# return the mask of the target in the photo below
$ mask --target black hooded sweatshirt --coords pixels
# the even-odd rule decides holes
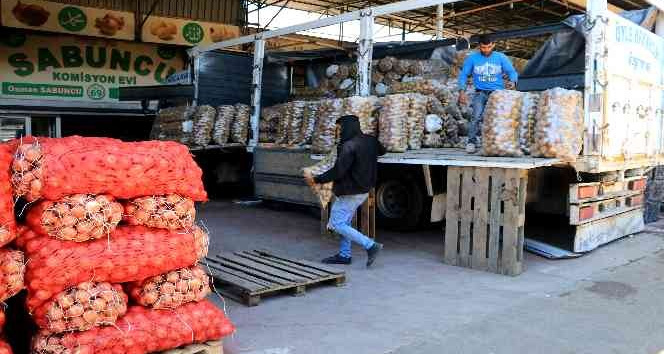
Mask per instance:
[[[314,178],[317,183],[334,182],[333,193],[338,196],[347,195],[362,194],[366,193],[375,186],[377,178],[377,158],[385,153],[385,149],[375,137],[363,134],[361,130],[359,121],[356,116],[343,116],[337,122],[341,125],[340,136],[340,144],[337,148],[337,158],[334,167],[325,173]]]

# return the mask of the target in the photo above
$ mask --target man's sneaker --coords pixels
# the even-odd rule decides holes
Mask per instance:
[[[372,247],[367,250],[368,259],[366,264],[367,268],[371,266],[373,264],[377,257],[379,253],[383,248],[383,244],[378,243],[374,243]]]
[[[323,259],[321,262],[325,264],[341,264],[346,265],[351,264],[352,260],[352,257],[346,257],[339,255],[341,254],[336,254],[336,255]]]
[[[470,154],[474,154],[476,151],[476,146],[474,144],[470,143],[468,144],[467,144],[465,149],[466,153]]]

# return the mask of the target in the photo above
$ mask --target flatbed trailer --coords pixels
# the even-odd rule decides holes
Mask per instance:
[[[586,42],[583,81],[584,109],[583,151],[575,161],[526,157],[515,158],[469,155],[457,149],[426,149],[389,154],[380,158],[379,185],[376,191],[376,207],[384,225],[392,221],[393,226],[410,228],[421,224],[423,215],[430,213],[429,221],[444,221],[444,263],[512,275],[523,272],[523,251],[526,234],[566,248],[573,252],[586,252],[615,239],[641,231],[643,227],[643,209],[646,171],[664,161],[664,39],[640,26],[608,11],[606,0],[589,0],[583,30]],[[265,39],[303,30],[359,19],[362,29],[358,47],[358,70],[357,95],[365,96],[369,94],[373,16],[400,10],[446,3],[451,1],[412,0],[348,13],[312,22],[193,49],[192,55],[254,41],[253,114],[252,118],[253,140],[249,143],[254,155],[254,176],[257,197],[316,205],[316,200],[302,180],[300,168],[315,163],[316,158],[305,149],[262,147],[257,141],[260,110],[261,80]]]

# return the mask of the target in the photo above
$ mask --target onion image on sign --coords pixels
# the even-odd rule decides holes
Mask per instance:
[[[166,41],[170,41],[174,39],[177,33],[177,27],[174,23],[161,20],[157,20],[151,24],[150,29],[150,33],[155,36],[162,40]]]
[[[124,17],[116,15],[117,14],[108,13],[102,18],[96,18],[95,23],[95,27],[98,28],[100,33],[107,36],[113,36],[119,31],[123,29],[125,25]]]
[[[47,10],[40,6],[32,4],[28,5],[24,4],[19,1],[16,5],[12,10],[13,15],[17,20],[26,25],[31,26],[38,27],[43,25],[49,18],[50,14]]]

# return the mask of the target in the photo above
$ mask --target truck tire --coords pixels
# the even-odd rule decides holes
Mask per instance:
[[[380,182],[376,190],[376,212],[378,220],[378,225],[391,229],[403,231],[414,231],[426,221],[428,221],[426,214],[427,207],[425,205],[426,200],[425,195],[421,187],[415,182],[413,178],[390,178]]]

